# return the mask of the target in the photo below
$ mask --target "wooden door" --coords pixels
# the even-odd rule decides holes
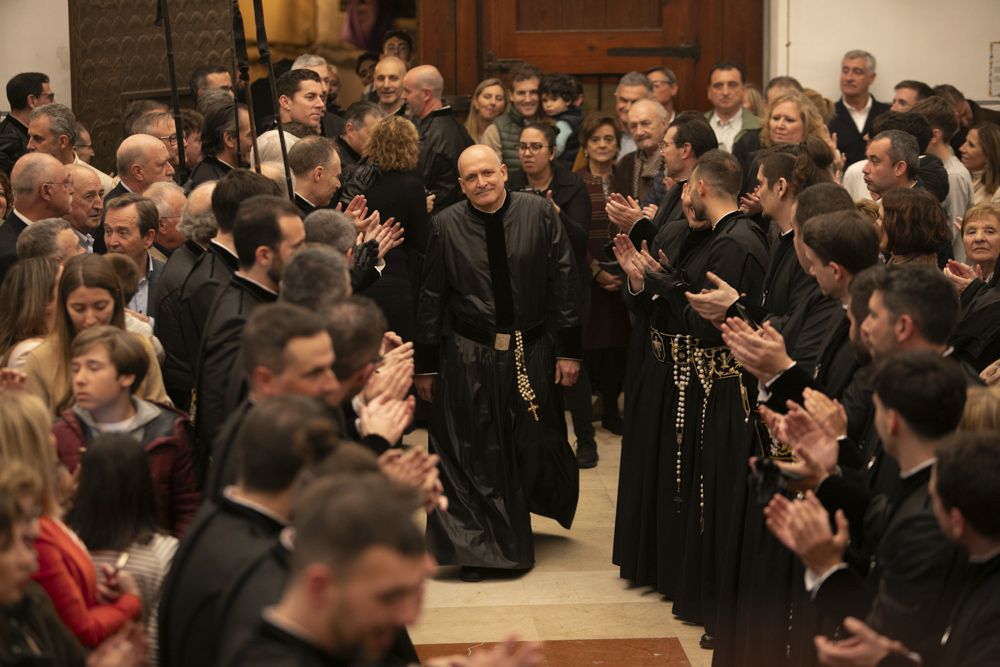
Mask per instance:
[[[678,108],[708,109],[706,94],[709,69],[720,59],[733,59],[746,67],[748,80],[759,84],[763,66],[763,0],[477,0],[418,0],[421,61],[441,64],[449,93],[468,94],[483,77],[502,76],[518,62],[527,61],[548,72],[564,72],[580,77],[588,88],[597,84],[597,97],[587,94],[590,108],[607,108],[618,77],[631,70],[642,71],[657,65],[667,65],[677,74],[680,86]]]

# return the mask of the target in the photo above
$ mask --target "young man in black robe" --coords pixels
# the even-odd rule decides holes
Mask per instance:
[[[448,511],[437,511],[428,516],[428,545],[440,563],[462,565],[465,580],[481,580],[484,568],[523,570],[533,566],[534,556],[529,511],[551,517],[568,529],[575,513],[580,478],[574,453],[568,443],[562,408],[553,380],[565,387],[574,385],[579,371],[582,346],[574,259],[566,233],[551,202],[535,195],[505,191],[507,171],[492,150],[478,144],[465,150],[459,160],[460,185],[467,199],[437,214],[425,262],[417,315],[416,384],[420,397],[434,402],[429,435],[430,450],[441,457],[441,479],[450,504]]]
[[[841,641],[816,638],[816,650],[824,663],[846,665],[940,666],[993,664],[1000,653],[1000,489],[995,482],[1000,474],[1000,449],[993,434],[956,433],[938,449],[929,484],[929,492],[936,518],[944,534],[968,553],[969,565],[959,576],[952,579],[957,598],[949,614],[946,629],[927,650],[916,653],[893,637],[879,634],[857,619],[847,619],[844,626],[853,636]]]
[[[648,290],[660,313],[651,317],[651,355],[643,364],[665,363],[668,346],[678,389],[651,394],[641,388],[641,380],[636,383],[636,395],[664,399],[662,409],[636,408],[640,412],[669,415],[636,435],[646,448],[660,447],[661,440],[679,442],[673,459],[672,490],[675,502],[663,502],[660,489],[652,493],[642,511],[655,514],[664,505],[680,512],[679,531],[672,531],[657,518],[656,540],[684,540],[674,594],[674,613],[693,622],[713,623],[718,551],[724,550],[731,521],[730,492],[745,476],[736,462],[750,455],[753,439],[749,423],[749,392],[741,369],[723,345],[718,328],[695,312],[688,297],[709,287],[712,274],[721,277],[755,300],[760,298],[767,259],[766,240],[737,208],[736,198],[740,182],[740,167],[732,156],[717,150],[703,155],[687,184],[693,219],[706,221],[701,235],[690,232],[682,243],[681,258],[691,251],[690,244],[705,245],[681,265],[671,263],[669,254],[663,253],[658,264],[648,253],[643,257],[624,236],[616,239],[617,258],[629,274],[629,293],[635,295]],[[673,408],[674,399],[681,403],[683,394],[684,412]]]

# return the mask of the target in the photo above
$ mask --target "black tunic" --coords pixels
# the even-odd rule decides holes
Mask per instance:
[[[578,466],[567,438],[560,397],[552,381],[556,357],[581,358],[581,328],[574,291],[577,284],[570,245],[550,203],[534,195],[507,192],[505,202],[495,214],[482,213],[467,203],[456,204],[436,216],[423,274],[417,320],[416,359],[418,373],[437,372],[429,438],[430,450],[441,457],[441,479],[451,504],[446,512],[436,511],[428,516],[428,545],[440,563],[508,569],[530,569],[534,561],[529,511],[554,518],[568,529],[575,513],[579,484]],[[493,332],[524,332],[524,366],[533,390],[538,422],[517,389],[514,337],[507,351],[474,340],[493,340]]]
[[[279,627],[265,618],[261,618],[252,634],[240,648],[236,650],[228,662],[219,663],[226,667],[380,667],[363,661],[333,655],[321,647]]]
[[[218,636],[217,614],[221,596],[233,576],[256,555],[270,548],[283,527],[277,520],[224,497],[217,503],[211,500],[205,502],[179,544],[169,573],[164,581],[159,610],[159,639],[160,665],[164,667],[214,667]]]
[[[961,317],[949,343],[955,348],[955,356],[970,364],[979,372],[1000,357],[1000,291],[997,287],[997,273],[988,283],[977,279],[964,290],[961,296]]]
[[[27,226],[21,218],[14,213],[12,204],[8,203],[11,209],[0,228],[0,283],[2,283],[7,271],[17,262],[16,241]]]
[[[967,667],[982,667],[995,664],[1000,653],[1000,556],[995,556],[986,562],[970,564],[967,574],[967,581],[953,609],[946,629],[940,640],[940,653],[929,651],[925,656],[925,665],[948,667],[960,665]]]
[[[206,323],[202,344],[195,372],[196,402],[195,419],[198,458],[203,468],[206,451],[228,415],[243,398],[246,392],[246,379],[238,359],[242,332],[254,309],[259,305],[277,301],[277,294],[237,273],[219,293]]]
[[[192,190],[199,185],[205,182],[216,181],[220,179],[232,170],[231,166],[212,155],[206,155],[202,161],[197,165],[191,175],[189,180],[185,187],[188,191]]]
[[[181,317],[180,326],[186,358],[193,364],[197,362],[206,321],[216,297],[221,289],[229,283],[238,266],[238,259],[233,253],[214,241],[210,241],[207,250],[195,263],[182,285],[179,296]]]
[[[463,198],[459,183],[457,161],[463,151],[475,143],[464,126],[456,118],[450,106],[444,106],[432,112],[417,122],[420,137],[418,171],[428,192],[436,195],[433,212],[443,211],[447,207]]]
[[[191,391],[194,383],[193,366],[187,354],[182,331],[180,298],[183,285],[200,256],[205,253],[205,249],[190,239],[175,250],[168,259],[160,276],[153,299],[158,314],[153,331],[164,347],[165,356],[162,368],[165,387],[175,406],[186,411],[190,408]]]

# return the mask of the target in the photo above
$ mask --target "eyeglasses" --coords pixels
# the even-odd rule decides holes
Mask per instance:
[[[518,147],[521,152],[534,154],[540,152],[543,148],[548,148],[548,144],[536,143],[519,143]]]
[[[92,148],[92,144],[76,144],[75,143],[74,148],[81,149],[90,149]]]
[[[48,93],[41,93],[34,96],[42,100],[47,99],[48,103],[54,103],[55,95],[52,91]]]
[[[172,135],[158,137],[158,139],[171,146],[176,146],[178,142],[177,141],[177,134],[170,134]]]

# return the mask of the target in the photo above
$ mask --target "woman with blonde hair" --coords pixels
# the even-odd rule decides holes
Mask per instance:
[[[1000,204],[1000,126],[994,123],[987,122],[974,125],[969,131],[965,142],[960,148],[961,160],[973,176],[973,203],[977,204],[989,201]]]
[[[56,311],[56,288],[61,268],[57,260],[47,258],[33,258],[15,262],[0,285],[0,366],[19,370],[23,367],[28,354],[40,345],[53,328]]]
[[[986,431],[1000,431],[1000,384],[984,387],[972,387],[968,389],[967,397],[961,420],[957,431],[978,433]]]
[[[506,91],[502,81],[497,78],[488,78],[479,83],[471,97],[470,107],[465,126],[471,137],[478,142],[485,131],[499,115],[505,112],[507,106]]]
[[[430,226],[424,183],[416,171],[419,154],[419,137],[415,126],[407,119],[397,116],[389,116],[379,121],[372,130],[364,150],[364,161],[370,169],[359,168],[355,174],[367,172],[370,180],[365,192],[369,209],[378,211],[382,220],[387,222],[391,218],[403,228],[404,234],[401,244],[384,255],[385,266],[379,279],[363,293],[377,302],[386,316],[390,329],[396,332],[406,341],[413,340],[415,329],[416,291],[419,286],[423,256],[429,239]]]
[[[9,462],[19,461],[34,471],[41,481],[39,533],[34,544],[39,567],[32,577],[48,594],[61,620],[85,647],[94,648],[140,616],[142,611],[136,583],[128,573],[103,568],[101,581],[86,548],[74,532],[63,523],[56,481],[57,458],[51,431],[51,417],[45,405],[37,397],[22,391],[0,391],[0,468]]]
[[[23,369],[27,379],[27,389],[42,399],[48,406],[52,417],[56,417],[73,403],[69,369],[71,344],[78,332],[99,324],[109,324],[125,330],[125,304],[118,279],[107,258],[97,254],[85,254],[73,258],[66,262],[58,288],[55,321],[52,331],[40,345],[28,355]],[[136,393],[139,398],[170,404],[162,380],[162,375],[152,346],[146,338],[141,338],[150,358],[149,371]]]

